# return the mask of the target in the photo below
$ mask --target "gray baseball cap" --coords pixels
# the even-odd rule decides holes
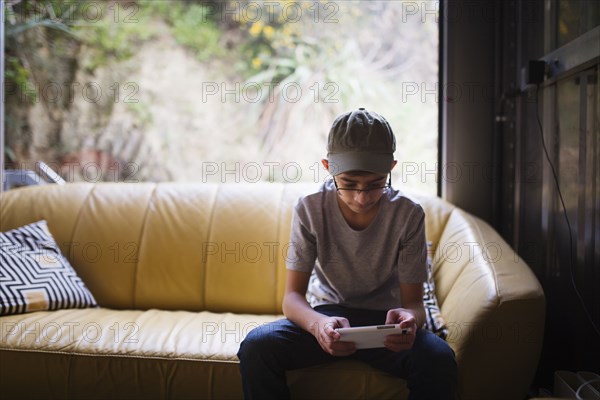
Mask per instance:
[[[394,160],[393,154],[396,148],[395,136],[389,124],[385,118],[375,112],[367,111],[364,107],[356,110],[347,112],[338,116],[333,123],[328,136],[327,157],[331,174],[335,175],[349,171],[365,171],[383,174],[389,174]]]

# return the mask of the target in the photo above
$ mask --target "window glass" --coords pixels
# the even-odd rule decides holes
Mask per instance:
[[[577,231],[577,218],[579,186],[579,149],[580,137],[579,133],[580,119],[580,92],[579,77],[564,80],[558,83],[557,100],[557,119],[559,159],[558,170],[559,183],[573,233]],[[567,246],[563,254],[568,256],[568,232],[566,222],[562,228],[564,220],[562,213],[562,207],[557,197],[556,208],[557,223],[562,227],[559,231],[562,236],[558,242]],[[563,261],[568,262],[568,258]]]
[[[600,3],[596,0],[559,0],[557,7],[557,25],[556,29],[557,35],[557,48],[562,46],[588,31],[600,25]]]
[[[327,132],[336,115],[350,109],[362,107],[379,112],[389,120],[397,135],[399,164],[394,173],[393,185],[416,187],[435,194],[437,177],[438,53],[439,1],[165,1],[161,0],[119,1],[53,1],[4,2],[7,12],[7,80],[6,155],[11,168],[33,169],[35,161],[44,161],[70,182],[124,181],[277,182],[322,181],[327,177],[319,162],[324,157]]]

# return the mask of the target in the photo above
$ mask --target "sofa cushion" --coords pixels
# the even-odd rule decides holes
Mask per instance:
[[[240,343],[249,331],[255,327],[281,317],[276,315],[258,315],[223,313],[150,310],[115,310],[103,308],[82,310],[78,309],[47,311],[3,317],[0,321],[1,349],[12,350],[45,351],[99,355],[129,355],[139,357],[149,357],[227,361],[237,361],[237,353]]]
[[[164,398],[242,398],[237,352],[241,342],[252,328],[282,317],[281,315],[261,315],[201,312],[146,310],[117,310],[97,308],[84,310],[75,309],[4,316],[0,320],[0,363],[12,366],[10,370],[4,370],[0,377],[3,393],[18,395],[26,384],[32,397],[74,398],[87,397],[92,391],[95,397],[140,398],[156,397],[158,393]],[[288,381],[292,392],[300,398],[356,398],[357,393],[370,393],[370,398],[407,398],[406,382],[362,363],[344,360],[288,372]],[[29,373],[47,376],[48,384],[27,381]],[[327,384],[332,381],[345,382],[344,386]]]
[[[20,227],[0,234],[0,258],[3,267],[0,273],[0,315],[8,315],[43,310],[54,310],[66,308],[81,308],[97,306],[95,299],[61,252],[49,230],[46,221],[41,221]]]

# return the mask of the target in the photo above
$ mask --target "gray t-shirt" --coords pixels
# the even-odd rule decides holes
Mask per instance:
[[[399,283],[420,283],[425,281],[427,276],[424,213],[422,207],[401,194],[398,190],[386,189],[382,197],[378,214],[366,229],[358,231],[351,228],[345,220],[337,202],[337,192],[331,179],[323,184],[318,192],[300,198],[295,207],[292,220],[290,245],[288,249],[287,269],[312,273],[307,293],[307,299],[312,307],[325,304],[336,304],[363,309],[384,310],[401,307]]]

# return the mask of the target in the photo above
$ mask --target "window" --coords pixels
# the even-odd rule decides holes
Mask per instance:
[[[6,160],[10,168],[33,169],[35,160],[43,160],[68,181],[121,181],[280,182],[323,181],[327,175],[321,166],[328,130],[336,114],[361,106],[380,113],[389,120],[397,136],[399,163],[392,178],[396,186],[410,186],[436,194],[438,147],[438,1],[182,1],[142,0],[135,2],[65,1],[7,2]]]

